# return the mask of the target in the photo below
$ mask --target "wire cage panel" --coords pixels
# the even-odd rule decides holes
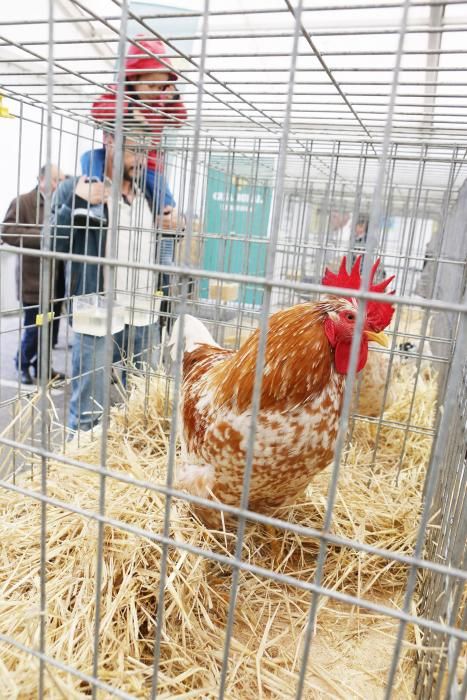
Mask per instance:
[[[466,386],[466,66],[466,2],[267,2],[203,0],[195,3],[48,0],[23,7],[5,7],[0,22],[1,102],[0,137],[7,166],[0,174],[3,219],[0,252],[0,471],[1,534],[0,693],[3,697],[386,698],[458,698],[465,696]],[[346,295],[355,329],[344,372],[330,342],[302,347],[305,321],[292,332],[279,323],[290,311],[329,303],[326,269],[336,273],[344,255],[363,280]],[[387,348],[370,343],[362,370],[360,349],[372,304],[389,298],[369,289],[371,264],[380,258],[373,284],[392,276],[394,314],[387,328]],[[210,361],[205,357],[187,383],[192,358],[206,344],[211,357],[237,359],[236,371],[189,399]],[[317,375],[308,368],[328,360],[333,369],[317,407],[323,415],[303,418],[297,392]],[[289,500],[306,440],[327,457]],[[17,203],[37,181],[29,219]],[[235,405],[222,424],[209,409]],[[275,397],[265,417],[266,395]],[[304,365],[291,362],[302,351]]]

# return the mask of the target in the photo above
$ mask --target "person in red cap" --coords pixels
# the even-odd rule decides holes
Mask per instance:
[[[146,190],[148,195],[161,197],[159,211],[167,216],[175,206],[175,201],[163,177],[164,163],[159,148],[162,131],[166,126],[181,127],[187,118],[187,112],[176,86],[178,77],[173,68],[169,58],[164,56],[166,50],[163,41],[137,36],[129,48],[125,63],[125,98],[123,108],[124,114],[139,122],[152,137],[152,147],[148,154],[146,181]],[[95,101],[91,110],[92,117],[105,128],[115,122],[116,116],[117,85],[110,85],[108,91]],[[102,180],[105,154],[101,148],[83,154],[81,161],[83,174],[95,176]]]
[[[175,200],[164,176],[164,163],[160,148],[161,135],[165,127],[181,127],[187,118],[187,110],[176,87],[178,76],[173,70],[170,59],[165,56],[166,48],[163,42],[156,39],[137,36],[129,47],[125,61],[125,95],[123,107],[123,117],[141,128],[151,136],[143,187],[147,198],[154,203],[154,211],[160,215],[159,224],[164,232],[161,242],[159,259],[162,264],[169,265],[173,263],[174,255],[174,232],[184,231],[184,219],[177,214]],[[91,117],[105,129],[112,131],[117,115],[117,85],[109,85],[109,90],[98,98],[92,106]],[[101,180],[104,180],[106,147],[85,152],[81,158],[82,174]],[[162,274],[162,289],[166,295],[169,287],[169,276]],[[102,210],[100,205],[90,212],[91,216],[95,213],[100,219]]]

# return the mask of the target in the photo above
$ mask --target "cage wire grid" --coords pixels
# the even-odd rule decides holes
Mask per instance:
[[[5,188],[14,197],[35,178],[43,161],[47,163],[43,246],[26,254],[41,261],[42,371],[36,392],[14,382],[0,384],[0,408],[13,414],[11,426],[2,431],[1,488],[41,503],[39,594],[41,615],[37,643],[33,645],[0,632],[2,643],[39,660],[37,694],[46,698],[46,677],[53,667],[87,683],[93,697],[136,697],[101,679],[100,646],[105,527],[116,528],[162,547],[151,675],[144,697],[159,695],[169,554],[177,549],[222,565],[232,575],[215,697],[229,697],[233,672],[232,651],[240,576],[247,573],[309,594],[309,613],[290,688],[290,697],[309,698],[307,681],[323,599],[357,607],[398,621],[381,697],[393,698],[407,624],[419,630],[413,696],[423,698],[465,698],[465,614],[466,468],[466,295],[467,131],[465,127],[467,2],[288,2],[225,2],[206,0],[184,9],[115,1],[51,0],[33,5],[26,21],[16,6],[1,9],[0,32],[1,93],[14,119],[0,124],[12,138],[17,182]],[[363,216],[368,226],[360,301],[379,298],[368,290],[371,258],[381,256],[386,275],[396,274],[395,317],[389,350],[381,353],[388,365],[376,413],[367,416],[355,405],[364,390],[362,377],[357,375],[358,343],[354,338],[326,504],[320,528],[248,510],[269,313],[322,294],[321,274],[355,249],[355,227]],[[113,357],[112,326],[118,305],[113,301],[122,268],[134,292],[129,315],[143,312],[135,280],[170,275],[169,305],[157,312],[166,322],[189,313],[202,318],[218,343],[237,349],[252,329],[260,332],[241,501],[237,508],[176,489],[177,434],[182,373],[182,342],[166,383],[173,393],[165,484],[108,468],[107,439],[113,401],[126,399],[125,375],[145,380],[145,407],[151,380],[167,368],[166,331],[154,342],[156,360],[136,369]],[[140,208],[124,226],[114,208],[110,220],[112,246],[101,256],[61,252],[54,246],[50,164],[78,176],[82,151],[102,147],[102,134],[90,117],[92,102],[106,90],[115,96],[115,158],[110,201],[119,201],[122,140],[134,138],[134,151],[147,151],[146,141],[124,121],[124,103],[136,104],[125,91],[123,64],[132,45],[147,53],[135,37],[142,34],[163,40],[170,60],[188,116],[181,129],[166,129],[157,146],[181,215],[172,226],[173,260],[163,260],[161,240],[169,235],[158,219],[151,262],[129,254],[127,262],[116,257],[117,232],[155,233]],[[93,407],[102,427],[90,432],[100,441],[99,459],[93,464],[67,455],[69,432],[62,426],[70,403],[69,389],[51,389],[46,379],[52,332],[47,313],[54,296],[49,277],[59,262],[98,266],[107,279],[110,300],[105,325],[103,405]],[[409,433],[427,437],[434,443],[420,500],[417,537],[410,552],[395,551],[332,532],[338,486],[359,421],[376,431],[372,460],[376,466],[384,429],[398,429],[404,435],[394,480],[401,478]],[[48,508],[55,506],[97,524],[92,668],[84,672],[47,652]],[[403,601],[399,607],[327,586],[322,571],[331,545],[406,565]],[[247,521],[318,542],[317,569],[308,581],[243,559]],[[229,555],[172,537],[171,522],[174,501],[203,506],[236,518],[236,545]],[[163,496],[165,512],[159,533],[109,516],[108,490],[113,480]],[[99,482],[98,506],[93,510],[48,494],[48,469],[51,461],[97,475]],[[390,374],[408,358],[401,339],[411,344],[415,381],[409,390],[409,419],[401,421],[382,412],[390,394]],[[420,426],[414,412],[417,388],[429,363],[438,373],[438,406],[434,423]],[[19,349],[23,323],[14,302],[1,304],[0,363],[4,368],[9,339]],[[22,476],[39,465],[40,489],[31,488]],[[415,331],[407,320],[407,310],[417,310],[422,321]],[[356,337],[361,336],[365,304],[359,303]],[[130,321],[129,348],[134,352],[137,333]],[[15,251],[22,271],[25,247]],[[11,254],[11,248],[0,246],[0,260]],[[241,242],[237,229],[240,214],[244,216]],[[65,348],[64,363],[70,367],[70,348]],[[76,441],[89,438],[78,428]],[[88,373],[96,373],[97,358]]]

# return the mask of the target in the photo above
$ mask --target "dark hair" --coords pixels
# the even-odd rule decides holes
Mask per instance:
[[[136,118],[132,110],[122,116],[122,127],[141,127],[141,121]],[[100,124],[100,128],[102,129],[105,134],[115,137],[115,124],[116,120],[112,119],[113,120],[109,120],[102,124]]]
[[[135,89],[134,82],[132,81],[125,81],[125,85],[124,88],[125,92],[131,92],[135,94],[131,96],[135,99],[139,99],[139,97]]]
[[[43,164],[40,168],[38,177],[40,178],[45,176],[47,167],[46,163],[44,166]]]

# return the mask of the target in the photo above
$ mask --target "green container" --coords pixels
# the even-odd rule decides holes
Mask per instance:
[[[206,197],[204,234],[205,232],[203,266],[212,271],[239,273],[254,276],[263,276],[265,271],[272,192],[271,187],[256,184],[252,186],[247,178],[228,174],[211,167],[208,171],[208,179]],[[252,284],[241,284],[238,300],[240,304],[262,305],[263,288]],[[202,279],[201,283],[200,297],[208,298],[208,280]]]

